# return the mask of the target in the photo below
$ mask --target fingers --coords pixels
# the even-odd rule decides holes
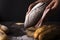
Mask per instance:
[[[31,5],[30,5],[26,14],[26,15],[30,12],[32,8]]]
[[[54,4],[54,1],[53,1],[45,8],[47,9],[51,9]]]
[[[28,7],[28,11],[27,11],[26,15],[31,11],[33,4],[32,4]]]
[[[29,9],[26,14],[27,15],[30,11]]]
[[[28,8],[28,10],[31,10],[31,4]]]
[[[29,6],[27,14],[29,13],[34,6],[38,3],[40,2],[38,1],[33,2],[35,3],[30,4],[30,6]]]
[[[47,9],[51,8],[49,9],[55,9],[57,6],[59,2],[58,0],[52,0],[52,2],[45,8]]]
[[[26,15],[31,11],[32,7],[31,6],[33,5],[30,5],[26,14]]]
[[[53,2],[55,3],[52,8],[53,9],[57,7],[59,2],[57,1]]]

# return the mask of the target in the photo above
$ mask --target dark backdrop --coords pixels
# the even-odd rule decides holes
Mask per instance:
[[[24,22],[25,18],[25,15],[27,11],[28,6],[33,2],[36,0],[0,0],[0,21],[2,22],[6,21],[4,22],[9,21],[17,21]],[[56,20],[54,21],[60,21],[59,17],[60,19],[60,11],[59,13],[60,7],[59,9],[58,7],[59,10],[57,11],[58,12],[54,11],[55,13],[54,12],[53,17],[50,13],[49,16],[51,17],[48,17],[48,20],[52,21]],[[55,18],[54,16],[55,15]]]
[[[27,11],[27,9],[30,4],[31,3],[35,1],[36,0],[0,0],[0,19],[1,23],[3,21],[17,21],[24,22],[25,15]]]

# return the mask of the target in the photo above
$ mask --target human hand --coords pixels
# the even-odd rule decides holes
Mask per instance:
[[[50,4],[45,8],[48,9],[55,9],[58,5],[59,4],[59,0],[52,0]]]
[[[27,15],[36,4],[40,2],[38,1],[37,1],[33,2],[33,3],[29,5],[28,10],[26,14]]]

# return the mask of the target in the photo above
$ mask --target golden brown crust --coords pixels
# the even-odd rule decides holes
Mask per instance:
[[[34,33],[34,36],[33,37],[38,39],[39,40],[51,40],[55,38],[57,35],[57,38],[60,34],[59,30],[60,32],[60,27],[56,25],[48,25],[46,26],[42,26],[42,27],[37,29]]]
[[[0,31],[0,40],[8,40],[8,38],[6,34],[1,30]]]

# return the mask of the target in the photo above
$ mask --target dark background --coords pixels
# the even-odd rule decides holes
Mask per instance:
[[[27,11],[27,9],[30,4],[31,3],[35,1],[36,0],[0,0],[0,19],[1,23],[3,21],[17,21],[24,22],[25,15]]]
[[[36,0],[0,0],[0,20],[1,22],[8,21],[17,21],[24,22],[25,18],[25,15],[27,11],[28,7],[31,3],[35,1]],[[60,9],[58,8],[59,9],[56,13],[56,11],[53,11],[57,14],[53,14],[53,17],[50,13],[50,17],[48,17],[48,20],[52,21],[56,20],[54,21],[60,21],[59,17],[60,19],[60,15],[59,11]],[[55,15],[55,16],[54,17],[54,15]]]

